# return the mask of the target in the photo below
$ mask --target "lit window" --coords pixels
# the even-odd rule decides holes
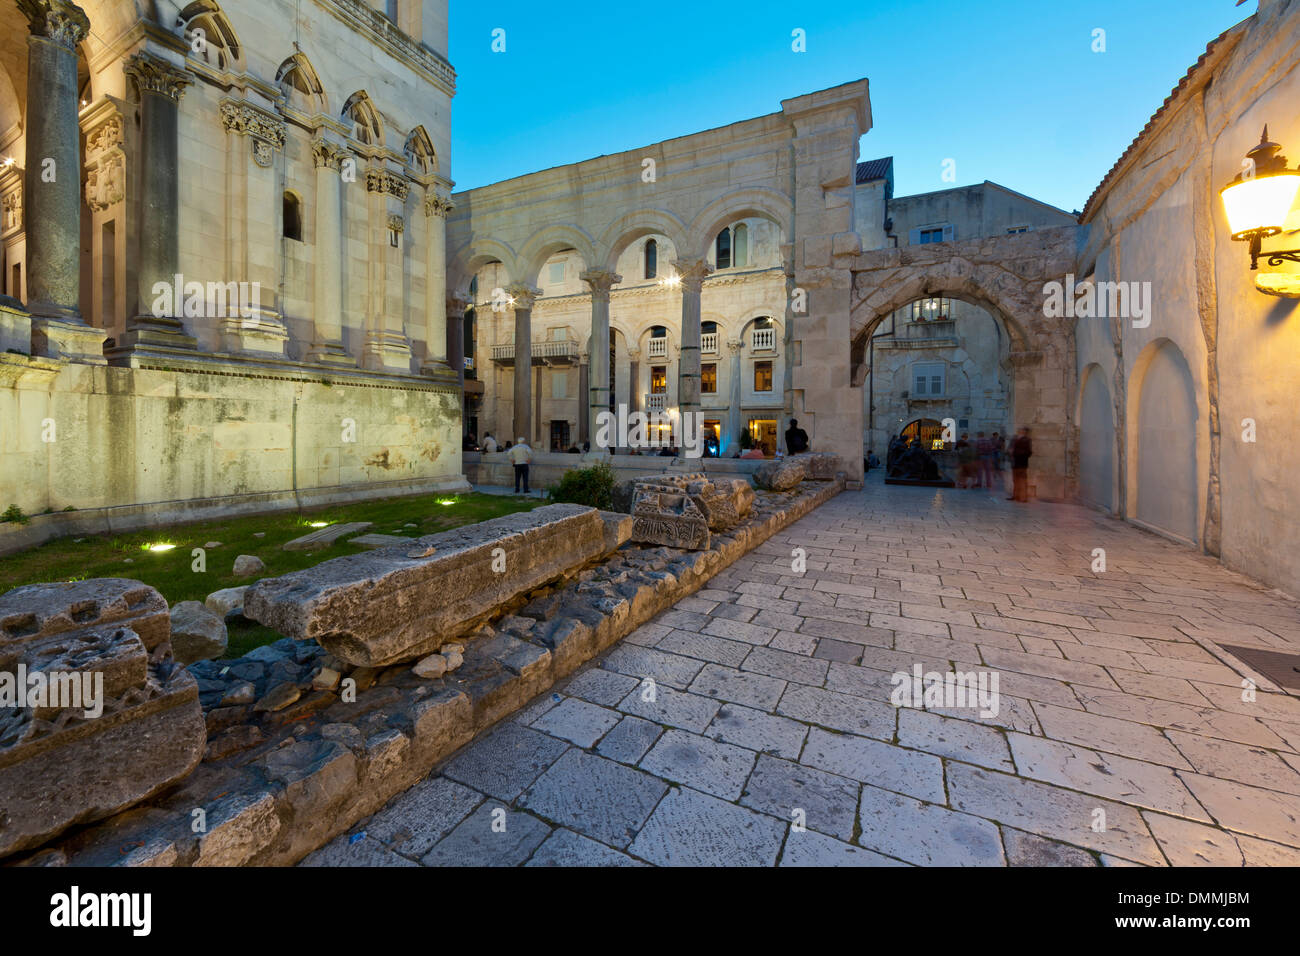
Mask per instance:
[[[951,300],[946,298],[932,298],[914,301],[911,305],[911,321],[941,321],[951,318]]]
[[[715,394],[717,391],[717,365],[712,364],[705,364],[701,366],[701,392],[707,394]]]
[[[760,361],[754,363],[754,392],[769,392],[773,390],[773,363],[769,361]]]
[[[1031,228],[1027,225],[1016,225],[1007,228],[1006,233],[1009,234],[1019,234],[1028,232]]]
[[[651,368],[651,392],[654,394],[661,394],[666,393],[667,389],[666,384],[666,367],[662,366],[655,366]]]

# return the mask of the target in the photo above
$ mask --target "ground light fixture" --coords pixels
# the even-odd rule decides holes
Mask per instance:
[[[1285,261],[1300,263],[1300,249],[1262,251],[1262,239],[1284,232],[1284,225],[1300,189],[1300,169],[1289,169],[1279,144],[1269,141],[1268,129],[1265,125],[1260,143],[1249,151],[1242,170],[1221,192],[1232,240],[1248,242],[1252,271],[1258,270],[1258,262],[1262,257],[1271,268],[1279,266]],[[1256,284],[1261,291],[1282,295],[1300,296],[1300,277],[1286,273],[1264,273],[1257,277]]]

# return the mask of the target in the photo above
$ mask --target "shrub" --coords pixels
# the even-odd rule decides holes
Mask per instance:
[[[0,516],[0,522],[13,522],[23,524],[29,523],[29,517],[15,504],[11,504]]]
[[[557,485],[550,489],[549,496],[553,502],[576,503],[611,511],[613,505],[612,495],[615,476],[610,464],[606,462],[599,462],[591,467],[567,470]]]

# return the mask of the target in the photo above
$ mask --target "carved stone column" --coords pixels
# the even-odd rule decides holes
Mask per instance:
[[[227,282],[247,283],[248,302],[237,309],[226,308],[217,318],[221,347],[224,351],[283,356],[288,335],[277,301],[281,277],[283,226],[281,220],[283,200],[274,166],[274,152],[284,149],[285,125],[278,116],[244,100],[224,100],[219,107],[227,135],[228,219]]]
[[[681,318],[681,332],[678,389],[678,407],[683,418],[700,410],[700,379],[701,369],[700,354],[701,292],[703,279],[713,270],[703,258],[676,262],[674,266],[679,276],[682,293]]]
[[[405,201],[409,193],[409,182],[401,176],[381,167],[370,167],[365,175],[369,204],[371,246],[369,312],[369,327],[364,348],[363,364],[370,369],[410,372],[411,354],[409,339],[404,330],[403,263]]]
[[[313,142],[312,148],[316,171],[316,211],[314,281],[314,340],[307,356],[314,362],[354,366],[357,362],[347,353],[342,336],[343,289],[342,276],[343,267],[342,244],[343,229],[341,168],[350,153],[342,146],[321,137]]]
[[[741,431],[747,426],[743,419],[742,407],[742,359],[743,343],[739,340],[727,341],[727,348],[731,358],[729,372],[730,438],[739,445]]]
[[[448,320],[446,290],[446,216],[454,206],[449,198],[439,195],[429,186],[425,201],[427,241],[426,246],[426,355],[420,370],[427,373],[447,367],[446,333]],[[463,382],[464,366],[463,356],[457,373]]]
[[[532,397],[530,385],[532,376],[531,333],[531,312],[536,299],[542,291],[522,284],[512,284],[505,290],[510,297],[514,315],[514,409],[513,413],[514,431],[511,441],[523,437],[526,441],[532,436]]]
[[[91,212],[86,249],[90,259],[88,280],[89,300],[83,303],[96,326],[115,339],[124,332],[128,301],[125,279],[127,224],[124,214],[126,194],[126,161],[124,103],[107,95],[82,113],[81,126],[86,145],[84,159],[85,174],[85,201]]]
[[[581,274],[580,278],[587,283],[591,291],[591,342],[589,351],[587,405],[585,428],[590,437],[599,433],[595,417],[600,413],[609,410],[611,399],[609,387],[610,313],[610,293],[613,286],[622,281],[622,276],[605,270],[590,270]]]
[[[446,323],[444,334],[445,349],[451,369],[456,372],[458,385],[463,394],[465,376],[464,359],[464,326],[465,314],[470,305],[468,300],[456,295],[450,295],[445,297]]]
[[[144,52],[134,54],[122,68],[139,92],[140,155],[131,168],[138,171],[140,203],[135,314],[119,344],[111,353],[113,360],[130,364],[130,353],[142,351],[194,350],[196,338],[186,332],[177,304],[183,301],[183,288],[175,288],[179,274],[178,104],[186,86],[192,83],[191,75],[152,53]]]
[[[27,307],[32,316],[31,354],[103,363],[102,343],[106,334],[87,325],[81,316],[80,273],[81,170],[76,48],[89,32],[89,19],[79,7],[65,0],[19,0],[19,8],[29,21],[26,120],[25,216],[26,220]]]

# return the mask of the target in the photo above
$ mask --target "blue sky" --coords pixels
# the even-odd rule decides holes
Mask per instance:
[[[941,178],[945,159],[954,159],[957,186],[991,180],[1068,210],[1081,209],[1089,194],[1211,39],[1255,10],[1253,1],[1236,8],[1233,0],[856,0],[832,3],[715,3],[575,2],[557,5],[502,0],[493,4],[451,1],[450,58],[459,75],[452,117],[452,176],[460,190],[777,111],[780,100],[864,77],[870,79],[875,128],[862,139],[861,159],[894,155],[897,196],[950,187]],[[791,52],[791,31],[806,31],[807,53]],[[505,29],[505,53],[492,53],[492,30]],[[1092,52],[1093,30],[1105,29],[1105,53]]]

